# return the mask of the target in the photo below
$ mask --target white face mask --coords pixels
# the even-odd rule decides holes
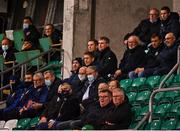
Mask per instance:
[[[29,28],[29,24],[25,23],[23,25],[23,29],[28,29]]]
[[[2,49],[3,51],[7,51],[8,49],[8,45],[2,45]]]
[[[51,86],[51,84],[52,84],[50,80],[46,80],[45,78],[45,85],[47,86]]]
[[[94,75],[87,75],[88,80],[89,82],[93,82],[95,79]]]
[[[78,74],[78,79],[79,77],[80,81],[82,81],[86,79],[86,75],[84,75]]]

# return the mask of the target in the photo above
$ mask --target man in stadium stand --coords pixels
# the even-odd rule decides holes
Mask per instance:
[[[152,35],[152,34],[157,33],[159,33],[160,27],[159,12],[159,10],[155,8],[151,8],[149,11],[149,15],[147,19],[142,20],[138,26],[133,30],[133,32],[127,34],[124,38],[124,44],[128,45],[127,44],[127,40],[129,37],[129,36],[133,35],[137,35],[141,41],[142,41],[145,48],[146,48],[149,43],[150,43],[150,39]]]
[[[25,38],[22,48],[23,52],[25,50],[29,50],[38,49],[39,47],[39,41],[40,35],[38,31],[34,25],[33,26],[33,22],[31,18],[32,17],[26,16],[28,17],[24,17],[23,22],[23,28],[25,36]]]
[[[80,111],[79,102],[77,98],[73,96],[71,87],[69,84],[65,83],[61,84],[63,85],[60,85],[57,92],[58,92],[58,95],[55,95],[51,101],[47,104],[45,111],[41,116],[40,121],[37,127],[37,129],[54,129],[57,123],[60,123],[64,121],[71,120],[75,119],[76,118],[80,115]]]
[[[95,39],[90,39],[88,42],[87,47],[89,52],[92,52],[95,58],[95,63],[97,61],[100,54],[99,50],[98,49],[98,41]]]
[[[57,124],[56,129],[70,129],[68,128],[75,129],[81,129],[83,125],[88,124],[92,125],[95,129],[101,129],[102,124],[105,122],[104,116],[106,116],[109,112],[113,106],[112,101],[112,92],[107,89],[106,89],[98,92],[98,97],[99,101],[96,106],[95,106],[90,110],[89,110],[83,114],[81,116],[79,120],[72,120]]]
[[[122,89],[118,88],[117,88],[112,91],[113,103],[115,105],[113,109],[112,107],[112,110],[106,115],[105,120],[106,120],[104,124],[101,129],[106,130],[117,130],[128,129],[129,125],[130,126],[132,118],[131,105],[130,105],[128,100],[127,97],[125,97],[124,91]]]
[[[46,101],[47,96],[48,92],[48,90],[44,83],[43,73],[36,73],[33,77],[33,87],[29,88],[29,90],[28,90],[21,95],[21,99],[16,108],[12,109],[12,110],[3,114],[4,118],[2,119],[7,120],[11,119],[28,118],[28,117],[32,118],[40,114],[42,110],[42,106]]]
[[[75,57],[72,61],[72,68],[70,77],[63,80],[63,82],[66,82],[72,84],[70,83],[74,83],[73,82],[76,78],[78,74],[79,70],[82,65],[82,58],[78,57],[76,59]]]
[[[117,66],[117,59],[115,54],[113,53],[115,52],[112,52],[109,46],[110,42],[109,38],[102,36],[104,37],[100,37],[98,43],[98,48],[100,52],[100,54],[99,58],[97,62],[99,63],[99,75],[103,77],[103,78],[108,80],[111,75],[114,74],[115,70],[116,72]]]
[[[4,62],[5,66],[9,68],[12,67],[15,62],[16,59],[14,54],[16,51],[13,47],[12,41],[10,39],[6,38],[4,38],[1,43],[0,52],[0,56],[1,54],[4,58]],[[3,85],[7,85],[9,82],[9,76],[12,75],[12,71],[5,73],[4,76],[5,79],[3,79]]]
[[[53,24],[46,24],[44,28],[44,37],[48,37],[51,38],[52,42],[52,48],[62,49],[61,48],[62,33],[57,29],[55,29]],[[50,60],[61,60],[60,53],[61,52],[57,51],[55,52],[51,52],[50,55]],[[47,57],[49,56],[44,56]]]
[[[57,78],[55,75],[53,71],[49,70],[45,71],[44,74],[45,84],[48,88],[48,93],[47,102],[49,102],[53,97],[53,96],[57,94],[57,91],[60,84],[62,84],[62,83],[61,79]]]
[[[178,19],[174,17],[172,16],[174,16],[172,12],[171,14],[169,7],[165,6],[161,8],[160,15],[161,24],[160,29],[160,34],[164,41],[165,37],[165,36],[168,32],[172,32],[175,36],[177,40],[180,36],[180,24]]]
[[[108,82],[108,86],[110,91],[111,91],[116,88],[120,88],[120,84],[118,80],[112,80]]]
[[[88,52],[88,51],[84,53],[83,56],[83,62],[84,66],[88,67],[89,66],[98,66],[97,62],[95,62],[95,58],[92,52]]]
[[[86,68],[88,68],[84,66],[80,68],[78,74],[71,83],[68,84],[71,84],[72,88],[72,93],[75,95],[79,94],[78,93],[83,87],[87,79],[86,72]]]
[[[33,87],[33,74],[31,72],[27,72],[24,77],[24,86],[25,90],[29,89],[32,85]]]
[[[98,98],[98,85],[103,82],[104,82],[104,79],[101,77],[99,77],[97,67],[95,66],[88,66],[86,70],[87,80],[84,85],[80,92],[78,93],[78,97],[83,106],[85,110],[90,110],[91,107],[97,104]]]
[[[148,70],[148,68],[152,68],[157,66],[155,61],[156,61],[157,56],[158,56],[164,47],[164,44],[160,35],[156,34],[153,34],[151,37],[151,42],[148,46],[148,49],[146,51],[146,59],[145,66],[140,68],[140,67],[137,68],[133,71],[132,71],[128,74],[130,79],[133,79],[139,77],[143,77],[147,76],[148,72],[147,68]]]
[[[128,78],[128,74],[131,70],[132,71],[138,67],[143,67],[146,55],[143,48],[140,44],[140,40],[139,39],[137,36],[130,36],[128,39],[128,47],[124,54],[122,59],[119,65],[119,69],[115,71],[114,77],[119,80]]]
[[[98,87],[98,93],[104,90],[108,90],[109,87],[107,83],[103,82],[104,83],[100,83]]]

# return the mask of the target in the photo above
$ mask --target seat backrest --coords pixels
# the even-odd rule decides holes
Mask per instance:
[[[25,38],[23,30],[15,30],[13,33],[14,40],[14,44],[15,48],[19,51],[21,51],[22,46]]]
[[[51,48],[52,40],[48,37],[44,37],[46,38],[40,38],[39,40],[40,46],[43,52],[47,51]]]
[[[7,129],[11,130],[17,126],[18,120],[16,119],[11,119],[13,120],[9,120],[5,123],[4,128],[9,128]]]
[[[0,44],[3,39],[4,37],[4,34],[0,34]]]
[[[21,51],[23,52],[19,52],[15,53],[16,61],[18,63],[22,63],[27,60],[28,60],[28,56],[26,51]]]
[[[2,55],[0,55],[0,71],[3,71],[4,61],[4,59]]]
[[[40,54],[40,50],[30,50],[32,51],[27,51],[28,60],[29,59],[30,59],[39,55]],[[30,62],[31,67],[32,66],[42,65],[42,63],[43,63],[41,58],[38,58],[33,60]]]

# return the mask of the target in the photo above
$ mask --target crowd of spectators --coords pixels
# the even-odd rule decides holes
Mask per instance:
[[[102,129],[106,130],[113,129],[127,129],[131,123],[132,116],[131,107],[128,98],[123,90],[120,86],[119,81],[126,78],[134,79],[138,77],[147,77],[153,75],[159,75],[161,76],[167,74],[177,62],[177,47],[180,45],[179,42],[180,29],[179,16],[176,12],[171,12],[168,7],[162,7],[159,14],[159,10],[155,8],[151,8],[149,12],[149,18],[141,21],[139,25],[135,28],[133,32],[127,34],[124,38],[124,43],[128,46],[117,68],[118,61],[115,54],[110,47],[110,39],[105,36],[100,37],[98,40],[92,39],[87,42],[87,51],[84,52],[83,57],[77,57],[72,60],[72,66],[71,75],[67,78],[63,80],[56,77],[53,71],[48,70],[43,73],[36,73],[33,75],[30,73],[26,73],[24,82],[20,82],[17,78],[9,81],[11,86],[11,93],[8,97],[7,102],[7,107],[0,110],[0,120],[18,119],[22,118],[39,116],[40,120],[35,129],[81,129],[86,124],[90,124],[96,129]],[[26,38],[23,45],[22,50],[37,49],[39,36],[29,17],[25,17],[23,24],[23,28],[25,33]],[[54,44],[58,43],[62,36],[50,23],[45,28],[44,36],[51,38]],[[5,59],[10,59],[14,60],[13,53],[9,56],[13,58],[7,58],[8,54],[12,51],[12,45],[10,39],[4,38],[2,42],[2,48],[0,53],[4,56]]]

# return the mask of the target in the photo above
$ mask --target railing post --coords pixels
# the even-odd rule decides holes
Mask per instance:
[[[179,65],[177,69],[177,74],[180,74],[180,45],[178,46],[177,57],[177,62]]]

